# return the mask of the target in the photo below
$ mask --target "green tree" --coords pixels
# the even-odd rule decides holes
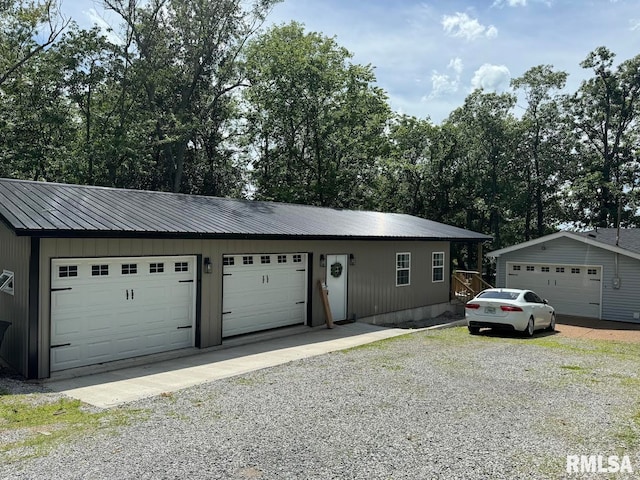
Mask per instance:
[[[513,231],[512,221],[517,214],[513,209],[512,199],[519,186],[513,181],[517,174],[516,149],[516,121],[511,112],[515,103],[515,96],[509,94],[485,93],[481,90],[476,90],[466,98],[463,106],[455,110],[446,121],[451,131],[455,131],[461,144],[455,168],[460,173],[460,181],[455,189],[455,202],[462,207],[453,216],[454,223],[469,229],[494,235],[493,246],[499,249],[505,242],[520,241],[519,235]]]
[[[384,92],[374,85],[375,77],[371,67],[349,63],[351,54],[334,40],[315,33],[306,33],[299,23],[274,27],[250,43],[246,52],[246,76],[251,86],[244,91],[247,122],[247,142],[253,170],[252,180],[256,198],[339,207],[370,207],[375,203],[373,184],[378,173],[377,162],[386,145],[384,133],[390,114]]]
[[[571,156],[561,115],[558,92],[565,86],[567,76],[566,72],[556,72],[550,65],[539,65],[528,70],[521,77],[511,80],[512,87],[523,92],[526,103],[526,109],[519,125],[520,139],[517,151],[517,162],[520,166],[521,179],[523,184],[519,197],[521,213],[524,217],[524,240],[530,240],[532,236],[539,237],[549,232],[550,228],[559,222],[559,202],[558,193],[567,174]]]
[[[124,22],[124,36],[131,41],[131,48],[126,51],[125,60],[130,63],[133,72],[129,86],[134,97],[144,101],[144,108],[149,119],[146,146],[150,150],[155,167],[151,188],[179,192],[183,186],[186,159],[194,158],[193,150],[202,147],[196,135],[205,123],[211,126],[225,123],[218,116],[229,112],[226,103],[231,92],[243,83],[237,60],[244,43],[262,22],[271,7],[278,0],[257,0],[253,2],[242,2],[238,0],[221,0],[213,2],[208,0],[152,0],[139,6],[134,0],[105,0],[105,5],[120,16]]]
[[[64,79],[64,67],[56,45],[34,57],[20,68],[20,74],[7,78],[2,86],[2,102],[0,108],[0,175],[9,177],[51,181],[65,181],[70,168],[71,149],[76,131],[76,125],[74,121],[74,111],[66,96],[66,85]]]
[[[613,66],[614,54],[605,47],[599,47],[588,55],[581,65],[584,69],[592,69],[594,76],[582,83],[578,91],[567,98],[568,121],[576,137],[576,152],[579,162],[572,178],[572,194],[567,203],[574,213],[574,220],[580,224],[607,227],[618,225],[618,208],[622,210],[622,221],[629,225],[637,225],[636,208],[633,203],[639,181],[637,163],[640,144],[638,115],[640,95],[640,55],[623,62],[615,70]]]
[[[48,47],[52,45],[69,24],[70,20],[63,17],[60,13],[57,0],[34,1],[22,0],[13,1],[9,0],[0,0],[0,89],[8,79],[19,74],[20,69]]]

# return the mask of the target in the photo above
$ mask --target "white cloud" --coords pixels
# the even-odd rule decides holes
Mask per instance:
[[[640,20],[636,19],[631,19],[633,20],[630,20],[631,27],[630,28],[631,31],[640,30]]]
[[[432,89],[430,94],[421,100],[428,100],[446,96],[458,92],[460,87],[460,77],[464,67],[461,59],[457,57],[451,59],[446,68],[455,71],[455,76],[439,73],[438,71],[434,71],[431,76]]]
[[[507,6],[512,7],[516,7],[521,6],[523,7],[527,5],[527,0],[497,0],[493,3],[493,7],[494,6],[500,7],[506,4]]]
[[[441,74],[436,71],[431,75],[432,90],[427,99],[441,97],[450,94],[455,93],[458,89],[458,81],[445,74]]]
[[[459,76],[461,74],[464,67],[463,66],[462,60],[460,58],[456,57],[456,58],[451,59],[449,63],[447,68],[454,70]]]
[[[490,38],[496,37],[498,32],[497,28],[492,25],[487,27],[479,23],[477,19],[469,17],[466,13],[457,12],[453,15],[444,15],[441,22],[444,30],[447,34],[453,37],[460,37],[470,41],[485,35]]]
[[[481,88],[490,91],[504,91],[509,87],[511,76],[509,69],[503,65],[499,65],[483,64],[479,69],[475,71],[471,83],[473,89]]]

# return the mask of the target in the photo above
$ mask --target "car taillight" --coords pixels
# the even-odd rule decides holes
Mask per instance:
[[[515,306],[505,305],[503,305],[500,307],[502,311],[511,312],[521,312],[523,311],[521,307]]]
[[[472,303],[467,303],[465,306],[465,308],[472,309],[479,309],[481,305]]]

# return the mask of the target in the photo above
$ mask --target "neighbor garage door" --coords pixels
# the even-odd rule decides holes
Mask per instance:
[[[52,260],[51,323],[51,371],[60,370],[194,346],[196,257],[183,257],[89,258]]]
[[[225,337],[279,327],[306,323],[307,289],[307,255],[303,253],[289,253],[287,254],[262,254],[226,255],[223,259],[223,324],[222,333]]]
[[[585,317],[600,318],[600,310],[602,267],[598,266],[518,263],[507,263],[507,287],[533,290],[542,297],[548,300],[558,313]]]

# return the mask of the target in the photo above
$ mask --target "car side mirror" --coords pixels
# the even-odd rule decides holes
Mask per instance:
[[[547,299],[543,299],[543,304],[547,305],[548,304],[548,300]]]

